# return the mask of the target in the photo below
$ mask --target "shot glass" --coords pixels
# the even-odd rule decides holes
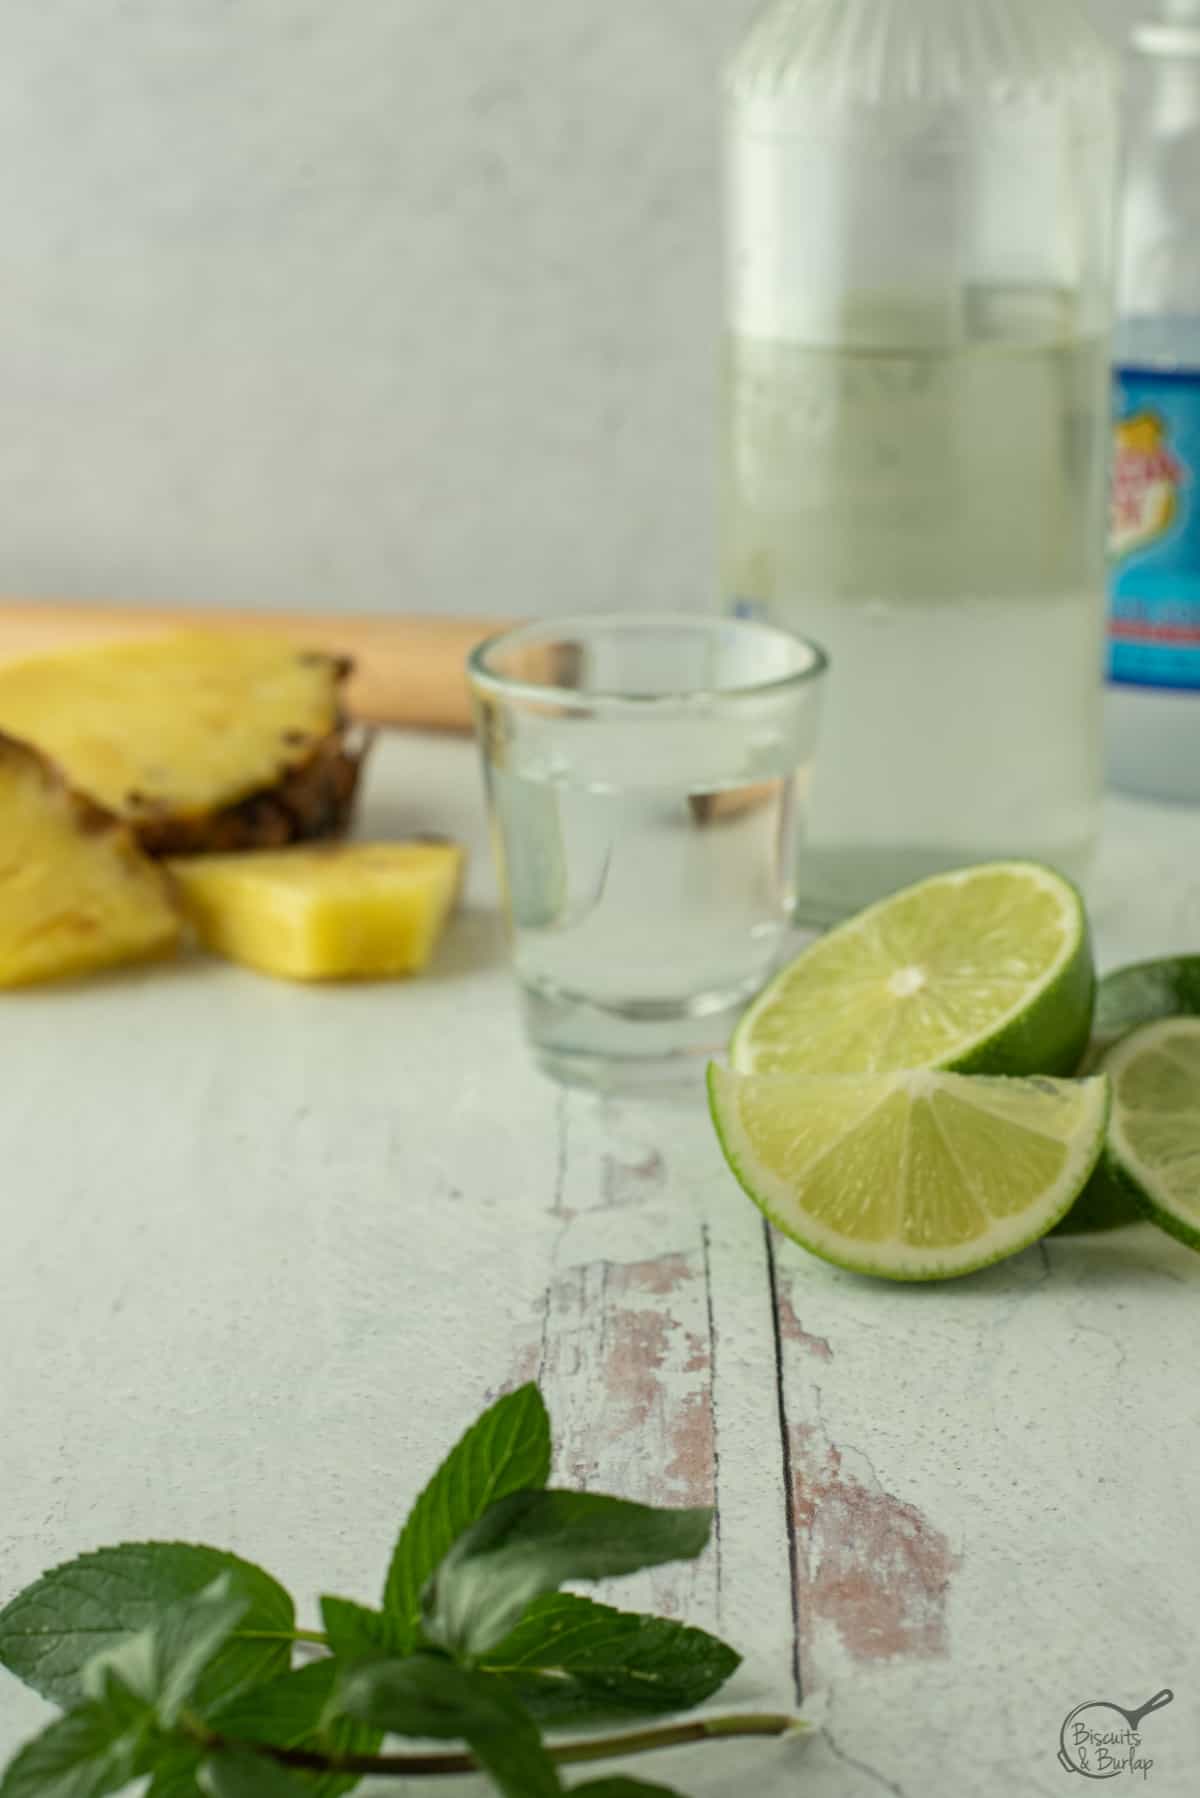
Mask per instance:
[[[790,929],[799,832],[817,737],[826,657],[818,646],[759,623],[710,616],[613,614],[532,623],[488,640],[468,663],[499,880],[530,1043],[544,1071],[569,1083],[608,1087],[675,1078],[724,1045],[737,1014],[770,974]]]

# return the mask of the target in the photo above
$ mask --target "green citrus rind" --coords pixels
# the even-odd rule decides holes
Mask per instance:
[[[1200,1015],[1200,956],[1177,956],[1124,966],[1103,977],[1098,985],[1094,1031],[1097,1059],[1133,1030],[1151,1022],[1170,1017]]]
[[[1136,1201],[1111,1164],[1106,1151],[1102,1156],[1087,1186],[1061,1222],[1055,1226],[1052,1234],[1059,1236],[1106,1233],[1145,1221],[1145,1211]]]

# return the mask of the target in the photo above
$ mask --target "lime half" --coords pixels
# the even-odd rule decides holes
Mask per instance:
[[[740,1023],[729,1050],[735,1069],[747,1073],[869,1073],[928,1067],[997,1074],[1070,1074],[1076,1071],[1088,1045],[1094,1004],[1095,974],[1086,912],[1078,892],[1058,874],[1035,863],[986,864],[938,876],[889,897],[812,944],[768,986]]]
[[[747,1194],[779,1229],[816,1255],[855,1272],[901,1281],[933,1281],[965,1275],[1007,1257],[1042,1237],[1065,1215],[1086,1184],[1103,1150],[1109,1103],[1108,1081],[1102,1077],[1080,1082],[966,1077],[927,1070],[863,1076],[744,1076],[712,1066],[709,1072],[710,1108],[725,1157]]]
[[[1154,1222],[1192,1247],[1200,1250],[1200,1018],[1175,1018],[1149,1024],[1127,1036],[1107,1057],[1104,1064],[1113,1086],[1113,1111],[1109,1142],[1109,1164]]]

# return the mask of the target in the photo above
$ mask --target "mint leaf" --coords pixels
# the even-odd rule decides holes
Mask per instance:
[[[408,1653],[408,1628],[400,1619],[336,1597],[322,1597],[321,1604],[323,1625],[330,1648],[342,1663]],[[327,1736],[339,1753],[375,1753],[381,1744],[383,1732],[343,1716],[328,1726]],[[326,1778],[319,1782],[320,1798],[336,1798],[355,1781]]]
[[[348,1660],[406,1655],[412,1649],[407,1622],[396,1616],[335,1597],[323,1597],[320,1602],[323,1626],[330,1649],[340,1658]]]
[[[710,1698],[736,1670],[741,1658],[730,1646],[702,1630],[659,1617],[626,1612],[565,1592],[538,1600],[518,1625],[481,1660],[481,1669],[504,1675],[508,1686],[537,1718],[560,1724],[591,1721],[621,1713],[676,1711],[691,1708]]]
[[[133,1724],[126,1708],[111,1709],[107,1704],[95,1701],[86,1703],[56,1721],[19,1751],[0,1780],[0,1798],[101,1798],[124,1787],[147,1769],[150,1714],[143,1706],[139,1722]]]
[[[557,1773],[532,1720],[495,1679],[460,1667],[440,1656],[420,1654],[401,1659],[358,1664],[343,1675],[336,1702],[346,1714],[394,1734],[465,1741],[481,1767],[487,1771],[501,1792],[515,1798],[555,1798],[563,1791]]]
[[[207,1718],[213,1728],[224,1738],[243,1743],[318,1750],[331,1755],[376,1753],[382,1740],[382,1732],[330,1711],[339,1666],[331,1657],[311,1662],[271,1682],[245,1691]],[[359,1781],[355,1775],[327,1774],[308,1785],[309,1797],[332,1798],[352,1788]]]
[[[199,1774],[199,1788],[213,1798],[311,1798],[313,1786],[280,1766],[254,1753],[234,1749],[211,1756],[204,1762]]]
[[[572,1794],[588,1794],[592,1798],[682,1798],[675,1788],[668,1788],[659,1784],[653,1784],[625,1776],[612,1776],[593,1781],[571,1788]]]
[[[115,1667],[102,1668],[87,1696],[89,1700],[100,1705],[108,1718],[114,1737],[122,1733],[144,1731],[150,1728],[155,1720],[152,1705],[124,1679]]]
[[[311,1662],[271,1682],[246,1691],[207,1717],[212,1728],[224,1738],[237,1742],[278,1747],[314,1749],[333,1756],[351,1753],[374,1754],[382,1743],[382,1732],[330,1711],[339,1667],[331,1657]],[[355,1775],[327,1774],[308,1784],[309,1795],[332,1798],[352,1788],[359,1781]]]
[[[80,1678],[84,1665],[99,1652],[146,1628],[165,1607],[199,1592],[225,1571],[232,1575],[234,1592],[249,1602],[236,1633],[208,1668],[199,1690],[207,1704],[282,1672],[289,1664],[295,1611],[288,1593],[262,1569],[231,1554],[203,1546],[171,1543],[126,1544],[84,1555],[45,1574],[0,1610],[0,1663],[42,1695],[67,1709],[82,1696]]]
[[[527,1719],[527,1726],[519,1729],[514,1724],[505,1731],[468,1740],[474,1757],[488,1773],[499,1791],[509,1798],[554,1798],[564,1790],[555,1765],[548,1754],[532,1721]]]
[[[496,1401],[465,1433],[416,1500],[397,1542],[388,1571],[383,1600],[384,1611],[398,1619],[404,1635],[396,1647],[404,1653],[415,1647],[420,1637],[422,1588],[455,1540],[498,1499],[514,1492],[544,1487],[549,1476],[551,1449],[549,1417],[537,1385],[530,1383]]]
[[[156,1685],[154,1696],[159,1725],[167,1731],[174,1726],[184,1705],[196,1694],[202,1676],[229,1642],[250,1607],[250,1598],[235,1591],[233,1576],[226,1571],[195,1596],[180,1600],[163,1611],[151,1629]]]
[[[478,1657],[495,1647],[518,1622],[533,1601],[568,1581],[602,1579],[701,1554],[710,1536],[712,1514],[709,1509],[673,1510],[652,1508],[604,1496],[563,1491],[522,1491],[499,1501],[454,1543],[426,1588],[423,1600],[425,1630],[431,1640],[459,1657]]]
[[[321,1658],[245,1691],[206,1713],[205,1720],[220,1736],[241,1742],[284,1747],[306,1746],[318,1736],[334,1690],[337,1670],[332,1658]]]
[[[233,1594],[231,1574],[225,1572],[195,1596],[179,1600],[161,1611],[153,1624],[93,1657],[82,1670],[81,1684],[90,1698],[103,1697],[114,1672],[130,1692],[153,1707],[159,1726],[169,1731],[196,1690],[201,1676],[230,1638],[249,1606],[249,1600]]]
[[[506,1729],[519,1709],[497,1683],[459,1666],[439,1655],[421,1653],[413,1656],[356,1664],[341,1674],[334,1702],[338,1712],[372,1724],[394,1734],[443,1740],[469,1741],[473,1735]]]
[[[201,1790],[197,1782],[197,1776],[203,1753],[198,1747],[182,1745],[164,1750],[163,1757],[157,1761],[153,1777],[145,1793],[145,1798],[201,1798]]]
[[[572,1794],[588,1794],[592,1798],[683,1798],[675,1789],[624,1776],[610,1776],[571,1788]]]
[[[334,1757],[353,1755],[374,1755],[380,1750],[385,1732],[377,1727],[343,1716],[338,1716],[327,1721],[320,1739],[321,1745]],[[316,1793],[321,1798],[338,1798],[355,1787],[360,1781],[362,1775],[330,1773],[322,1776],[309,1785],[310,1798]]]

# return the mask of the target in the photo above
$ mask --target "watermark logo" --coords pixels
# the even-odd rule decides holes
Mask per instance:
[[[1109,1701],[1091,1701],[1074,1708],[1064,1720],[1060,1734],[1059,1761],[1066,1770],[1091,1779],[1108,1779],[1123,1775],[1147,1781],[1155,1762],[1143,1747],[1142,1721],[1151,1713],[1170,1703],[1175,1695],[1165,1688],[1136,1710],[1128,1710]]]

